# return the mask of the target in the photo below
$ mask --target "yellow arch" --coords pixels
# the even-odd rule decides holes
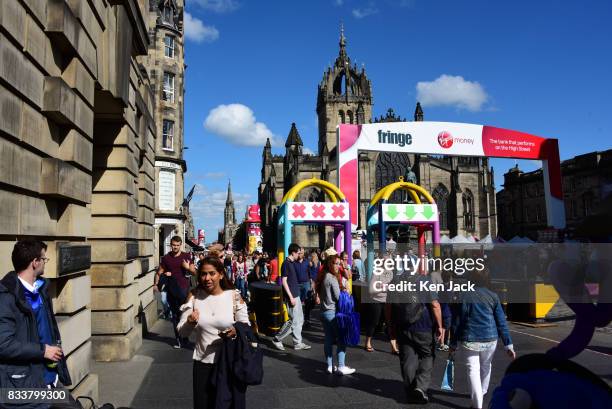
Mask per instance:
[[[285,201],[285,198],[289,198],[286,200],[289,201],[289,200],[293,201],[300,191],[311,186],[303,186],[296,189],[296,185],[288,191],[286,195],[284,197],[282,203],[286,202]],[[316,186],[322,189],[332,202],[338,202],[338,200],[337,196],[334,191],[333,191],[326,187],[320,186]],[[292,198],[290,200],[289,197],[290,197]]]
[[[324,190],[328,195],[334,202],[345,200],[345,196],[338,187],[326,181],[314,178],[311,178],[298,183],[287,192],[283,198],[281,203],[284,203],[288,201],[293,201],[300,191],[307,187],[314,186],[318,187]]]
[[[390,196],[397,188],[390,191],[387,196],[387,193],[393,185],[388,185],[377,192],[375,196],[371,199],[370,206],[375,204],[384,197],[388,199]],[[416,192],[414,190],[407,188],[402,188],[410,194],[413,200],[417,205],[422,203]]]
[[[420,204],[421,203],[416,192],[420,193],[424,197],[426,198],[429,203],[434,204],[435,202],[432,196],[425,189],[418,185],[400,180],[399,182],[396,182],[386,186],[377,192],[370,202],[371,206],[377,203],[380,199],[388,200],[389,198],[396,190],[401,189],[408,191],[411,195],[416,204]]]

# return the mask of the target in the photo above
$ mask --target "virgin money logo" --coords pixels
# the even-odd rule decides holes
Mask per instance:
[[[453,139],[452,135],[448,132],[447,131],[443,131],[438,134],[438,142],[441,147],[445,149],[446,149],[450,148],[453,144]]]

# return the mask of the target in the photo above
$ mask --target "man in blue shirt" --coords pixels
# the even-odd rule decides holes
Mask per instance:
[[[282,286],[285,294],[285,301],[289,316],[292,322],[291,327],[291,331],[294,343],[294,350],[306,350],[312,347],[302,342],[302,337],[301,333],[304,320],[303,312],[300,297],[300,290],[297,271],[296,264],[300,250],[300,246],[295,243],[291,243],[288,248],[288,256],[284,261],[281,267]],[[274,337],[273,342],[274,346],[280,350],[285,350],[281,340],[290,333],[286,333]]]
[[[45,264],[50,260],[46,255],[46,244],[38,240],[24,240],[16,243],[12,253],[12,260],[15,271],[9,272],[0,282],[0,388],[59,388],[70,385],[71,381],[64,354],[61,347],[60,335],[50,299],[47,293],[48,282],[43,276]],[[73,398],[69,396],[69,402],[54,404],[53,408],[82,408]],[[39,408],[40,404],[25,406],[19,404],[18,408]],[[2,408],[16,407],[6,402]]]
[[[312,307],[311,305],[312,293],[311,291],[312,285],[309,274],[309,262],[305,258],[305,253],[304,248],[300,248],[295,265],[297,274],[300,293],[300,299],[303,305],[304,319],[305,325],[309,325],[310,311]]]

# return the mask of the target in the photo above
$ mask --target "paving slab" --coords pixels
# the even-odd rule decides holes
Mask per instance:
[[[313,320],[311,325],[303,331],[304,341],[312,346],[311,350],[297,351],[292,349],[290,337],[285,340],[286,351],[279,351],[265,341],[261,343],[264,353],[264,380],[262,385],[249,387],[247,391],[247,407],[272,409],[319,408],[339,409],[421,407],[407,404],[400,374],[399,359],[391,353],[390,346],[383,333],[376,335],[373,344],[375,351],[370,353],[359,347],[348,347],[346,363],[358,370],[355,374],[348,376],[328,375],[323,357],[323,334],[320,322]],[[118,363],[95,363],[93,372],[99,374],[101,400],[113,403],[118,407],[141,408],[192,409],[192,349],[172,349],[173,340],[171,325],[168,321],[160,320],[145,337],[142,346],[131,361]],[[439,389],[448,353],[437,352],[432,377],[429,408],[469,408],[470,404],[465,365],[457,359],[455,371],[455,392],[443,391]],[[510,325],[512,337],[518,354],[541,353],[554,346],[570,332],[572,326],[566,323],[554,327],[538,328]],[[585,366],[612,384],[612,338],[609,332],[599,331],[595,335],[589,348],[576,357],[575,361]],[[500,383],[509,361],[499,345],[494,357],[490,391]],[[484,408],[488,405],[488,394],[485,398]]]

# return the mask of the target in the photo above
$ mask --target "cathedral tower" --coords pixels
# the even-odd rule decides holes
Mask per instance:
[[[324,72],[322,80],[318,87],[317,105],[316,110],[318,117],[319,138],[318,143],[318,152],[321,156],[326,146],[333,160],[336,153],[336,126],[343,123],[350,124],[359,124],[371,122],[372,114],[372,95],[371,84],[363,67],[359,70],[356,65],[352,63],[346,51],[346,40],[343,27],[341,27],[339,46],[339,54],[335,61],[334,66],[329,68]]]

